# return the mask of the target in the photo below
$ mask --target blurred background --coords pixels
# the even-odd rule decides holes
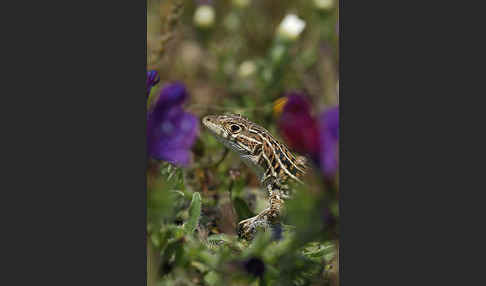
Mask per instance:
[[[308,0],[280,1],[258,0],[197,1],[189,0],[147,0],[147,89],[149,162],[147,172],[147,285],[338,285],[339,229],[338,111],[339,97],[339,32],[337,0]],[[287,203],[282,228],[272,232],[262,232],[251,242],[240,240],[235,231],[237,223],[241,220],[255,215],[267,206],[266,195],[260,188],[256,177],[233,153],[229,152],[200,125],[200,118],[208,114],[222,114],[226,112],[238,113],[263,126],[297,154],[308,157],[313,167],[307,175],[305,186],[294,186],[294,195]],[[160,127],[167,132],[160,136]]]

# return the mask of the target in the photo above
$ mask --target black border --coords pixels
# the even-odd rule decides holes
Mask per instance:
[[[2,158],[8,169],[18,173],[2,176],[9,185],[2,188],[2,193],[15,198],[2,199],[5,223],[2,232],[4,250],[2,256],[8,265],[2,278],[11,276],[10,284],[31,285],[25,281],[53,285],[146,285],[146,193],[145,189],[146,153],[146,96],[145,92],[146,62],[146,1],[83,1],[67,4],[42,3],[38,5],[23,3],[9,29],[17,29],[25,21],[27,30],[15,32],[17,38],[5,40],[14,44],[19,53],[9,56],[15,61],[9,72],[16,81],[7,98],[15,102],[2,105],[12,112],[9,122],[11,133],[3,133],[4,141],[14,141],[6,148],[8,155]],[[6,9],[13,15],[16,9]]]
[[[467,5],[467,13],[462,12],[465,6],[435,2],[403,3],[388,1],[346,1],[340,0],[340,187],[340,285],[469,285],[477,265],[471,265],[468,253],[477,253],[476,245],[470,243],[478,236],[469,234],[484,222],[471,223],[477,216],[472,210],[482,209],[477,204],[483,201],[471,197],[484,183],[472,181],[479,167],[466,161],[483,152],[471,147],[478,141],[465,134],[477,134],[485,127],[475,126],[484,122],[475,117],[482,113],[483,104],[476,104],[471,97],[477,97],[482,87],[473,87],[468,63],[476,63],[483,55],[473,54],[476,44],[468,44],[465,39],[477,39],[475,29],[485,26],[475,22],[480,16],[474,17],[474,9]]]

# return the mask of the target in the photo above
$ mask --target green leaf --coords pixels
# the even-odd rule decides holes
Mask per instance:
[[[180,261],[183,257],[183,239],[178,239],[178,240],[170,242],[168,244],[166,248],[163,252],[161,256],[161,261],[160,265],[161,267],[160,272],[163,274],[169,273],[165,270],[164,269],[164,265],[172,265],[172,266],[178,263],[180,263]]]
[[[193,195],[191,203],[189,207],[189,216],[188,220],[184,225],[184,229],[189,233],[193,233],[196,228],[200,217],[201,211],[201,197],[199,192],[195,192]]]
[[[214,271],[209,271],[204,277],[204,281],[205,281],[207,285],[219,285],[221,279],[220,275],[219,275]]]
[[[206,265],[200,262],[196,261],[192,261],[191,263],[191,267],[192,266],[198,270],[198,271],[202,273],[206,273],[209,269],[210,268]]]

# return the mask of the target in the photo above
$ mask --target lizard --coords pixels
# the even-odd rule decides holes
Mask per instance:
[[[237,229],[238,236],[246,240],[252,240],[258,229],[262,228],[265,230],[279,223],[284,200],[289,198],[289,184],[291,180],[301,184],[308,167],[306,158],[302,156],[297,156],[293,154],[286,145],[280,142],[266,129],[238,114],[224,114],[222,115],[208,115],[202,118],[202,124],[209,130],[212,135],[226,147],[237,154],[240,158],[257,176],[261,185],[262,189],[266,191],[268,195],[269,206],[257,215],[239,222]]]

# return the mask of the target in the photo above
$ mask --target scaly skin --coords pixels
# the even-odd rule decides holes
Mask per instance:
[[[205,116],[202,120],[203,125],[221,142],[228,148],[238,154],[244,163],[254,171],[259,178],[262,188],[268,192],[269,207],[254,217],[248,218],[238,223],[238,233],[240,237],[249,240],[253,239],[256,232],[259,229],[267,230],[273,225],[278,224],[284,202],[283,199],[288,199],[288,183],[293,180],[302,183],[301,179],[304,175],[307,167],[305,158],[300,156],[293,155],[285,145],[274,138],[267,130],[260,126],[237,114],[226,114],[222,115],[211,115]]]

